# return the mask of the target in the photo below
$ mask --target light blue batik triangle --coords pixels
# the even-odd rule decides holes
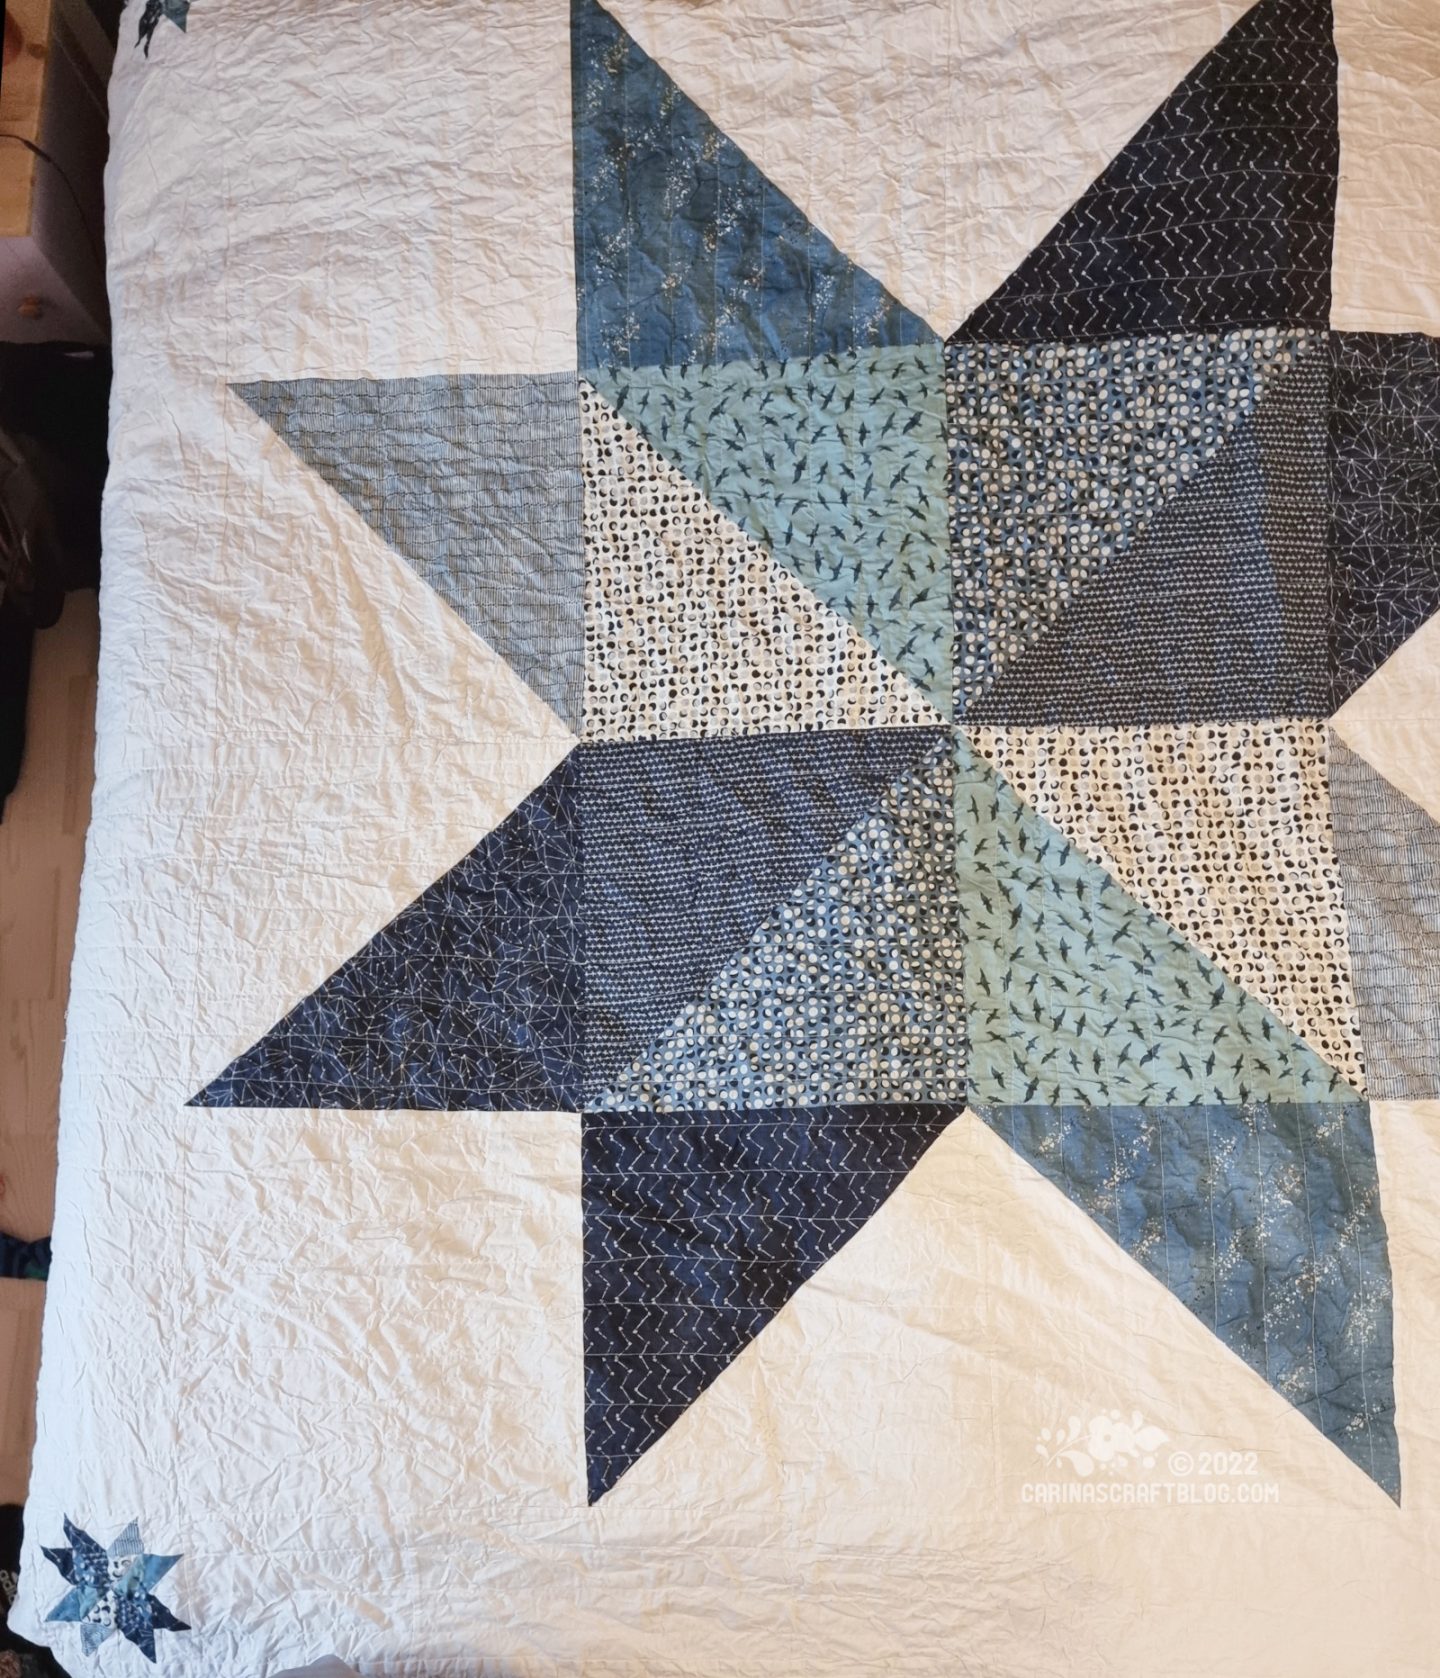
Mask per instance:
[[[1386,1492],[1400,1500],[1400,1464],[1395,1422],[1392,1283],[1369,1110],[1366,1103],[1302,1104],[1252,1102],[1237,1106],[1115,1107],[1021,1105],[978,1109],[987,1124],[1094,1221]]]
[[[1145,909],[1014,794],[958,735],[956,742],[956,859],[964,917],[970,1100],[973,1105],[1145,1105],[1344,1102],[1356,1096],[1341,1076],[1156,915]]]
[[[835,246],[752,162],[594,0],[576,0],[571,10],[578,363],[585,371],[604,365],[634,366],[810,355],[875,346],[939,342],[934,331]]]
[[[953,621],[947,502],[944,381],[937,347],[875,349],[810,358],[677,367],[607,368],[588,375],[619,413],[708,497],[912,681],[944,716],[951,710]]]
[[[346,500],[575,733],[580,729],[584,671],[583,549],[577,377],[568,375],[462,375],[383,380],[297,380],[236,385],[236,392],[280,435],[300,459]]]

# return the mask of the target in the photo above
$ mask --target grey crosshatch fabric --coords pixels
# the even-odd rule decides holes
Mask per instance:
[[[1440,339],[1415,333],[1339,332],[1331,334],[1331,382],[1330,442],[1334,487],[1332,542],[1334,574],[1330,637],[1334,708],[1345,702],[1440,606]]]
[[[1279,624],[1275,663],[1266,674],[1271,688],[1265,696],[1278,713],[1290,708],[1296,716],[1324,717],[1331,710],[1325,646],[1330,592],[1328,543],[1329,487],[1328,445],[1330,377],[1327,341],[1314,337],[1291,369],[1260,402],[1253,419],[1261,480],[1261,539],[1273,566],[1274,612]]]
[[[934,331],[824,235],[599,4],[576,0],[572,6],[572,104],[575,146],[575,221],[578,351],[581,368],[712,363],[934,342]]]
[[[580,729],[584,680],[582,490],[576,374],[466,375],[382,380],[300,380],[236,385],[237,393],[398,552],[576,733]]]
[[[1336,843],[1349,922],[1352,971],[1366,1054],[1368,1090],[1373,1098],[1387,1100],[1432,1100],[1440,1086],[1440,825],[1335,737],[1331,743],[1330,774]]]

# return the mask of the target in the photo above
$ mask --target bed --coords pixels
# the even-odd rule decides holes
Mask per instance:
[[[370,1678],[511,1674],[1257,1678],[1433,1670],[1440,1519],[1440,315],[1440,24],[1423,0],[890,0],[131,1],[112,90],[107,239],[116,336],[97,759],[66,1047],[57,1223],[16,1628],[76,1673],[266,1678],[334,1655]]]

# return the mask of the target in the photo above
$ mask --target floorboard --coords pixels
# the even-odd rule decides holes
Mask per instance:
[[[37,637],[31,685],[27,746],[19,782],[0,821],[0,1228],[28,1240],[49,1233],[53,1213],[59,1080],[69,973],[93,772],[95,681],[99,633],[96,595],[87,591],[69,595],[60,622]],[[34,1432],[34,1399],[44,1285],[0,1279],[0,1502],[23,1502]]]

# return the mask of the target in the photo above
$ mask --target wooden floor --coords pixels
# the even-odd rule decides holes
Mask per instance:
[[[0,820],[0,1229],[27,1239],[50,1233],[54,1199],[57,1109],[65,1008],[92,778],[98,622],[96,595],[86,592],[69,595],[61,621],[37,637],[30,695],[28,736],[21,778]],[[0,1279],[0,1502],[23,1502],[33,1433],[34,1393],[44,1289],[41,1284]]]

